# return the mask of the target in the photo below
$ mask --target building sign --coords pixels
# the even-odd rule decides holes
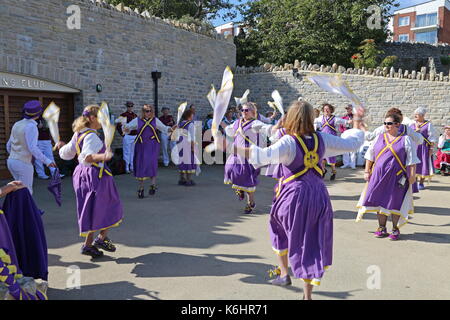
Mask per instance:
[[[39,91],[50,91],[61,92],[76,93],[81,91],[79,90],[59,84],[39,79],[36,78],[9,73],[0,72],[0,89],[17,89]]]

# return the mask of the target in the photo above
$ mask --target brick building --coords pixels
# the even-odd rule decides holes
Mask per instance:
[[[394,13],[392,21],[394,36],[392,40],[402,42],[423,42],[431,44],[442,43],[446,43],[450,44],[450,0],[434,0],[397,10]]]

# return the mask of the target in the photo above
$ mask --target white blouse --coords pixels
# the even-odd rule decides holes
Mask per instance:
[[[254,120],[251,125],[251,129],[255,131],[254,132],[262,134],[266,136],[271,136],[272,134],[272,129],[274,125],[268,124],[266,124],[258,120]],[[225,129],[226,136],[233,137],[236,133],[234,129],[234,124],[229,124]]]
[[[416,145],[420,145],[423,143],[424,139],[422,135],[413,129],[408,126],[404,125],[406,126],[406,135],[409,136]],[[384,125],[377,128],[373,131],[371,132],[367,131],[365,135],[365,139],[368,141],[372,141],[380,135],[385,133],[386,131],[385,127]]]
[[[171,127],[164,125],[157,117],[156,119],[156,129],[167,135],[169,134],[168,131]],[[138,118],[134,118],[134,119],[125,125],[124,124],[123,128],[131,131],[132,130],[137,130],[138,126]]]
[[[250,157],[249,162],[256,168],[262,167],[267,165],[276,164],[290,165],[294,160],[296,156],[296,148],[297,144],[296,139],[289,135],[285,135],[274,144],[267,148],[263,148],[253,145],[250,148]],[[324,133],[318,133],[320,134],[325,145],[325,151],[324,158],[335,156],[358,150],[364,142],[364,132],[358,129],[348,129],[340,137]],[[305,139],[313,139],[313,136],[306,136]]]
[[[316,130],[321,130],[322,126],[322,122],[325,116],[323,115],[322,115],[317,118],[315,118],[314,122],[314,126]],[[335,117],[334,123],[337,130],[339,125],[345,125],[350,121],[336,116]]]
[[[404,140],[404,145],[406,152],[407,157],[406,160],[405,166],[409,166],[417,164],[421,162],[417,156],[417,149],[415,144],[410,136],[406,136]],[[374,147],[378,139],[373,141],[372,141],[365,155],[365,159],[373,162],[375,159],[377,155],[374,151]]]
[[[87,156],[99,153],[104,146],[102,141],[97,134],[88,134],[83,140],[83,146],[80,154],[78,158],[79,163],[87,166],[91,166],[91,163],[86,162],[85,160]],[[77,138],[77,133],[75,133],[72,138],[70,142],[62,147],[59,151],[59,154],[62,160],[72,160],[77,154],[76,146]],[[93,130],[86,128],[79,133],[83,133],[89,130]]]

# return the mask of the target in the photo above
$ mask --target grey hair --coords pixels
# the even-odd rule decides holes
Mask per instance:
[[[424,107],[420,107],[416,109],[414,113],[416,114],[425,115],[427,113],[427,109]]]

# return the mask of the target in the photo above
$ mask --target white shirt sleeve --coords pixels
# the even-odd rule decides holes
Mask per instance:
[[[338,117],[335,117],[335,124],[336,126],[343,125],[345,126],[346,124],[347,126],[348,120]]]
[[[371,142],[368,149],[367,150],[365,154],[365,159],[374,162],[375,160],[374,147],[377,141],[375,140]]]
[[[168,129],[171,128],[163,124],[160,120],[156,118],[156,128],[163,133],[167,135],[168,135]]]
[[[254,120],[252,124],[252,128],[255,132],[260,133],[266,136],[270,136],[272,135],[272,131],[273,125],[269,124],[266,124],[258,120]]]
[[[76,145],[75,147],[76,141],[76,134],[74,134],[72,138],[69,143],[68,143],[61,148],[60,147],[59,154],[60,158],[64,160],[72,160],[76,155]]]
[[[234,123],[233,123],[229,125],[225,128],[225,130],[226,136],[231,137],[233,137],[235,133],[234,127]],[[235,120],[238,121],[240,120]]]
[[[436,146],[440,149],[442,149],[444,146],[446,140],[444,136],[445,135],[441,135],[439,138],[438,146]]]
[[[429,131],[429,135],[428,140],[432,143],[436,143],[437,141],[437,134],[434,126],[430,121],[428,131]]]
[[[325,146],[325,153],[324,157],[326,158],[344,154],[344,153],[353,152],[357,151],[364,143],[364,132],[358,129],[349,129],[344,132],[340,137],[325,133],[321,133]]]
[[[97,154],[98,154],[103,147],[103,143],[99,137],[94,133],[89,133],[83,140],[83,146],[80,154],[78,157],[78,161],[83,164],[87,166],[90,166],[91,164],[85,161],[86,157],[90,155]]]
[[[407,157],[406,161],[405,166],[409,166],[417,164],[421,162],[417,156],[417,149],[414,143],[410,137],[406,136],[404,140],[405,149]]]
[[[11,138],[9,138],[7,143],[6,145],[6,149],[9,155],[11,152]]]
[[[319,130],[321,129],[322,121],[322,116],[318,116],[320,117],[315,118],[314,123],[315,130]]]
[[[290,136],[286,135],[279,140],[274,144],[269,147],[265,148],[261,148],[255,145],[250,145],[250,157],[249,162],[256,168],[257,168],[272,164],[282,164],[287,165],[291,164],[294,160],[296,155],[296,141]]]
[[[260,120],[257,120],[262,122],[264,123],[269,124],[273,123],[272,122],[272,119],[266,117],[260,114],[259,117]]]
[[[384,133],[385,131],[385,130],[384,126],[381,126],[375,129],[375,130],[371,132],[367,131],[365,134],[365,140],[368,141],[372,141],[376,139],[379,135]]]
[[[418,132],[417,132],[412,128],[408,126],[406,132],[407,130],[407,134],[412,140],[416,145],[420,145],[424,142],[424,138],[422,134]]]
[[[134,118],[133,120],[128,123],[124,125],[123,124],[123,129],[126,129],[131,131],[133,130],[137,130],[138,126],[138,118]]]
[[[47,158],[38,147],[37,145],[38,139],[38,129],[35,123],[36,122],[31,122],[26,125],[25,132],[25,140],[28,148],[33,157],[48,166],[49,164],[53,162],[53,161]]]
[[[191,142],[195,141],[195,125],[193,122],[190,126],[189,124],[188,133],[188,140]]]

